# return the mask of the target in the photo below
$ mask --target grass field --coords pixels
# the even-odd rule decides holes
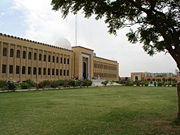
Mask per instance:
[[[64,90],[35,91],[29,92],[0,93],[0,135],[180,135],[180,127],[173,125],[172,122],[176,116],[177,105],[176,88],[150,87],[125,87],[115,86],[113,87],[108,87],[88,88]]]

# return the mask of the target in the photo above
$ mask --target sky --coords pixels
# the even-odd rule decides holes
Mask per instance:
[[[114,60],[118,61],[119,65],[119,73],[121,77],[130,76],[130,72],[170,72],[174,73],[177,68],[175,62],[172,58],[168,53],[159,53],[153,56],[149,56],[142,48],[142,44],[138,43],[134,44],[129,43],[127,39],[126,34],[129,30],[129,28],[125,28],[118,30],[117,36],[108,33],[107,25],[105,24],[103,20],[95,20],[93,16],[89,18],[84,18],[83,13],[78,13],[77,18],[77,45],[86,47],[94,50],[97,56]],[[64,20],[60,11],[52,11],[51,0],[0,0],[0,33],[2,33],[21,37],[53,45],[57,40],[61,38],[65,38],[69,40],[72,46],[75,46],[75,17],[73,14],[69,14]]]

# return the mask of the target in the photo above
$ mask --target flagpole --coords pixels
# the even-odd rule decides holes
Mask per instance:
[[[75,44],[77,47],[77,13],[75,16]]]

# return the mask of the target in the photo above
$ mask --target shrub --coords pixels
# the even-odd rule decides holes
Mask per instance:
[[[164,83],[164,85],[169,87],[171,84],[172,83],[168,81]]]
[[[172,87],[176,87],[177,86],[177,82],[173,82],[171,83]]]
[[[57,80],[58,84],[58,86],[63,86],[64,84],[64,80]]]
[[[69,87],[69,81],[68,80],[64,80],[63,87]]]
[[[75,80],[75,86],[80,86],[81,87],[83,85],[83,81],[79,80]]]
[[[3,80],[0,80],[0,88],[5,88],[7,86],[7,82]]]
[[[7,89],[10,90],[15,91],[16,90],[16,86],[17,84],[15,82],[9,81],[7,83]]]
[[[133,84],[137,85],[135,86],[140,86],[141,82],[140,84],[140,81],[135,81]]]
[[[161,86],[159,87],[163,86],[163,82],[158,82],[158,86]]]
[[[134,82],[132,81],[127,81],[125,84],[125,86],[133,86],[134,84]]]
[[[21,86],[21,89],[28,89],[30,85],[26,82],[22,82],[20,86]]]
[[[57,88],[59,85],[58,81],[52,81],[51,84],[52,89],[53,88]]]
[[[51,87],[51,82],[48,80],[43,80],[45,81],[41,82],[43,84],[39,84],[43,86],[43,89],[44,87],[47,88]]]
[[[88,87],[92,85],[92,81],[90,80],[86,80],[88,79],[84,80],[83,79],[82,86],[84,86]]]
[[[74,87],[76,86],[75,80],[71,80],[73,79],[69,80],[68,81],[68,85]]]
[[[140,84],[142,86],[148,86],[148,82],[146,81],[141,81]]]
[[[103,84],[105,86],[107,86],[108,82],[107,80],[100,83]]]
[[[41,83],[36,84],[36,88],[39,89],[40,88],[44,88],[44,86],[43,82],[39,82]]]
[[[29,79],[25,81],[28,85],[28,88],[31,88],[36,86],[36,83]]]

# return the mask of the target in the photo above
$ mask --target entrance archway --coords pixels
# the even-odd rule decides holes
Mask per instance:
[[[83,79],[87,79],[87,66],[86,62],[83,62]]]
[[[139,80],[137,75],[136,77],[135,75],[135,81],[138,81]]]

